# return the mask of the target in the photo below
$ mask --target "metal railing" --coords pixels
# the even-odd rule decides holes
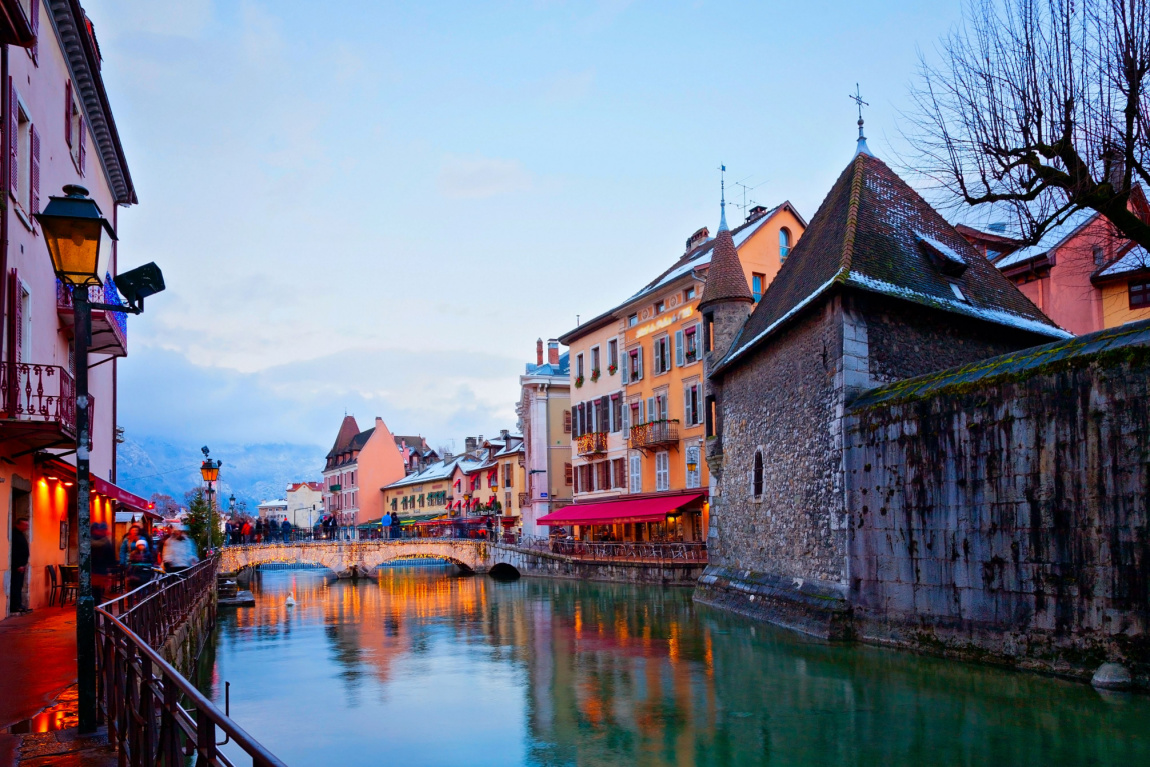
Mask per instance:
[[[126,303],[121,297],[111,274],[107,274],[103,286],[89,286],[88,291],[89,302],[99,303],[122,306]],[[73,309],[72,288],[57,278],[57,309]],[[121,343],[126,343],[127,327],[127,314],[116,312],[107,312],[109,321],[118,331]]]
[[[595,561],[635,561],[678,562],[707,562],[706,542],[623,542],[617,543],[573,541],[552,541],[550,547],[552,553]]]
[[[3,362],[0,367],[0,410],[4,419],[58,424],[63,431],[70,436],[75,437],[75,382],[73,377],[64,367],[20,362],[15,363]]]
[[[637,425],[631,427],[629,437],[629,446],[633,449],[639,449],[653,447],[666,444],[677,443],[679,439],[678,429],[680,420],[673,419],[671,420],[659,420]]]
[[[180,620],[186,619],[202,597],[211,590],[219,561],[214,557],[178,574],[167,575],[102,605],[96,610],[100,713],[108,727],[108,740],[118,749],[120,765],[185,767],[194,755],[196,765],[234,765],[219,749],[230,741],[249,758],[255,767],[285,765],[209,700],[152,648],[163,642]]]
[[[607,449],[608,433],[604,431],[596,431],[583,434],[576,438],[576,442],[577,454],[582,456],[596,454],[605,453]]]

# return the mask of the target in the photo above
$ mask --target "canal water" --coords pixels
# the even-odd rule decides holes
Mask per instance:
[[[202,686],[222,707],[224,682],[230,682],[232,717],[292,767],[315,765],[757,765],[1150,765],[1150,696],[1100,693],[1083,684],[868,647],[828,645],[693,603],[690,590],[525,578],[510,582],[454,575],[453,567],[382,568],[376,580],[328,581],[317,569],[260,573],[254,584],[256,607],[222,611],[214,641],[202,660]],[[284,604],[292,592],[298,604]]]

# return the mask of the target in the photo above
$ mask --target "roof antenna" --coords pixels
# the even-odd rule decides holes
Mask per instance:
[[[735,186],[741,187],[743,199],[742,206],[735,202],[731,203],[740,209],[741,213],[745,216],[747,210],[750,205],[757,205],[758,203],[752,198],[748,203],[747,194],[753,191],[766,183],[766,181],[761,182],[751,187],[743,182],[751,178],[751,175],[742,180],[735,182]]]
[[[858,128],[859,134],[857,142],[856,156],[862,154],[873,156],[866,143],[863,128],[864,122],[862,114],[862,107],[870,105],[861,98],[861,92],[858,84],[856,81],[856,94],[852,95],[848,94],[848,98],[856,103],[858,110]]]
[[[721,164],[719,168],[721,172],[721,218],[718,232],[719,231],[728,230],[728,227],[725,216],[725,164]]]

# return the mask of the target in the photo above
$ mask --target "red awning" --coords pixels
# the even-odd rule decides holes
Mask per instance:
[[[90,486],[92,491],[120,503],[125,510],[142,513],[158,521],[162,516],[156,512],[152,503],[116,485],[90,473]],[[51,460],[46,463],[45,467],[74,480],[76,476],[76,471],[74,466],[58,460]]]
[[[569,525],[591,525],[621,523],[663,522],[667,514],[688,503],[703,497],[703,493],[696,492],[669,496],[665,496],[642,499],[580,504],[575,504],[543,516],[537,520],[537,524],[550,526]]]

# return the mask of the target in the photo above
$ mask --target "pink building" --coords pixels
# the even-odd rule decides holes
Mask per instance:
[[[83,185],[115,228],[119,206],[138,202],[101,75],[101,57],[93,26],[76,1],[66,0],[0,0],[0,104],[0,195],[5,199],[0,214],[0,270],[3,331],[0,335],[0,463],[0,567],[4,584],[0,618],[11,612],[10,587],[13,582],[11,545],[17,520],[29,519],[30,560],[24,572],[23,603],[33,609],[46,604],[51,593],[47,567],[77,562],[77,534],[74,507],[74,370],[81,362],[73,358],[71,295],[58,285],[44,240],[33,216],[67,184]],[[146,512],[147,502],[116,487],[116,387],[118,359],[127,355],[126,315],[93,311],[91,353],[88,360],[92,409],[91,477],[93,482],[92,521],[114,526],[116,512]],[[104,303],[121,303],[113,282],[122,255],[116,243],[110,241],[110,265],[106,285],[91,290],[92,299]]]
[[[383,517],[384,511],[382,488],[406,476],[405,463],[394,438],[380,417],[376,417],[374,427],[365,431],[360,431],[354,416],[345,416],[332,449],[328,453],[323,475],[323,506],[325,513],[332,515],[341,527],[354,526],[367,521],[377,521]]]

